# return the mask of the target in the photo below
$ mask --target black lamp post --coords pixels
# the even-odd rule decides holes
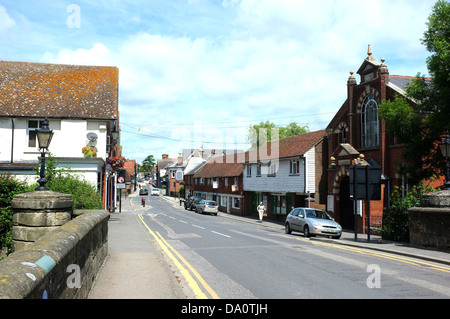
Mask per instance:
[[[53,131],[49,129],[49,123],[47,117],[46,117],[41,127],[36,130],[38,139],[39,149],[41,149],[41,157],[40,178],[37,183],[41,184],[34,190],[38,191],[45,190],[49,189],[44,185],[48,182],[45,178],[45,151],[48,150],[51,140],[53,136]]]
[[[449,163],[450,155],[450,137],[448,131],[447,131],[445,136],[444,141],[440,142],[439,144],[442,154],[446,160],[446,181],[444,184],[444,190],[450,190],[450,161]]]

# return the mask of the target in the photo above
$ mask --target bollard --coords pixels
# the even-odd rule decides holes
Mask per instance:
[[[143,196],[141,199],[141,203],[144,208],[145,206],[145,200]]]

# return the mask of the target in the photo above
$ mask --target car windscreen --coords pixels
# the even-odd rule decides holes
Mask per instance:
[[[326,219],[331,219],[331,218],[325,211],[309,209],[306,209],[306,216],[309,218]]]

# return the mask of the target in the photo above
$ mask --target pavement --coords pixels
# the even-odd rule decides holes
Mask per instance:
[[[130,197],[139,196],[137,191],[122,200],[121,212],[112,213],[109,221],[108,240],[108,254],[91,290],[88,299],[178,299],[193,298],[181,288],[178,278],[168,266],[163,256],[153,243],[154,240],[147,231],[140,231],[144,226],[139,220],[135,211],[141,208],[130,205]],[[353,247],[382,252],[405,257],[416,258],[424,261],[450,265],[450,252],[446,252],[430,249],[415,247],[408,244],[383,240],[378,235],[370,235],[369,242],[366,234],[357,234],[356,240],[354,232],[344,231],[340,239],[330,239],[322,237],[316,237],[309,239],[316,242]],[[245,217],[219,212],[217,216],[221,218],[227,218],[242,222],[249,223],[275,230],[284,231],[284,225],[277,221],[265,220],[261,223],[256,217],[247,216]],[[179,200],[166,196],[160,196],[168,201],[172,201],[175,205],[179,204]],[[180,205],[180,209],[185,209]]]

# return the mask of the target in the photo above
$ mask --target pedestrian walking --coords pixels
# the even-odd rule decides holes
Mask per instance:
[[[262,202],[258,205],[257,209],[259,216],[260,222],[262,222],[263,216],[267,214],[265,214],[266,210],[265,205],[264,207],[263,202]]]

